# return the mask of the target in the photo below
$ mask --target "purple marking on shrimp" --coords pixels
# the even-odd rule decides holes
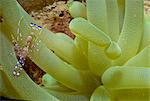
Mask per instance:
[[[30,27],[31,25],[32,29],[37,30],[41,29],[43,27],[33,23],[30,23]]]
[[[38,28],[42,28],[42,26],[38,26]]]

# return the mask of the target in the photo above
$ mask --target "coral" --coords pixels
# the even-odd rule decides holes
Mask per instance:
[[[1,23],[1,37],[2,47],[0,51],[0,61],[1,75],[0,81],[3,82],[0,91],[2,96],[8,97],[16,99],[48,101],[55,101],[59,100],[70,101],[77,101],[75,100],[84,101],[95,101],[99,100],[103,101],[120,100],[118,101],[127,100],[149,100],[150,81],[149,83],[150,75],[150,29],[150,19],[149,15],[144,15],[143,0],[87,0],[85,5],[76,1],[70,3],[68,8],[71,14],[74,19],[70,22],[69,27],[72,32],[76,36],[74,40],[63,33],[54,33],[49,31],[31,18],[15,0],[2,0],[2,5],[0,5],[1,13],[0,13],[3,19]],[[27,56],[46,73],[42,78],[43,86],[40,86],[34,83],[27,75],[22,68],[25,56]],[[16,40],[17,45],[23,49],[20,53],[22,57],[18,62],[12,48],[12,40]]]
[[[72,18],[68,12],[67,7],[67,3],[64,1],[58,1],[60,2],[55,2],[51,5],[45,7],[41,10],[32,11],[30,15],[37,21],[42,24],[46,28],[55,33],[62,32],[68,35],[72,38],[73,38],[76,36],[70,32],[69,26],[69,22],[70,22]]]

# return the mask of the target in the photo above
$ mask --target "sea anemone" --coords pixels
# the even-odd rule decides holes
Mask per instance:
[[[17,2],[16,0],[2,0],[0,7],[1,23],[0,38],[1,42],[0,57],[0,69],[1,75],[0,80],[2,83],[0,87],[0,96],[8,97],[14,99],[49,101],[57,101],[61,100],[68,101],[110,101],[132,101],[130,100],[148,101],[150,92],[150,26],[150,19],[149,14],[144,15],[143,0],[86,0],[86,6],[82,3],[74,1],[68,4],[68,10],[74,19],[70,23],[69,27],[72,33],[76,36],[74,40],[62,33],[53,33],[49,31],[35,22],[24,10]],[[32,81],[25,72],[22,67],[24,64],[24,60],[27,55],[33,62],[46,72],[42,79],[43,81],[43,86],[39,86]],[[21,47],[22,51],[20,54],[21,59],[17,60],[15,53],[13,49],[13,44],[17,47]]]

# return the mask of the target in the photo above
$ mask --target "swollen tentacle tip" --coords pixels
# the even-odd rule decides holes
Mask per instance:
[[[43,85],[47,87],[50,86],[58,84],[57,83],[57,81],[52,77],[48,74],[45,74],[42,78]]]
[[[108,91],[107,90],[104,86],[100,86],[96,88],[93,93],[90,99],[90,101],[111,101],[111,98]]]
[[[121,49],[117,43],[113,41],[114,42],[111,42],[110,46],[107,48],[106,48],[105,52],[107,56],[111,59],[116,59],[120,57],[122,53]]]
[[[110,37],[107,35],[101,30],[97,28],[97,27],[87,20],[86,20],[83,18],[79,18],[81,17],[77,18],[76,18],[71,21],[69,25],[69,27],[73,34],[74,32],[76,36],[77,35],[78,35],[82,37],[88,41],[90,41],[96,44],[101,47],[106,47],[110,45],[111,41]]]
[[[110,87],[113,85],[115,86],[117,83],[118,85],[121,79],[119,78],[122,78],[123,74],[121,70],[121,67],[117,66],[116,67],[112,67],[108,69],[103,73],[102,78],[102,82],[105,86]]]
[[[86,8],[84,4],[80,2],[76,1],[75,1],[71,3],[69,7],[69,11],[72,17],[74,18],[81,17],[86,18]]]

